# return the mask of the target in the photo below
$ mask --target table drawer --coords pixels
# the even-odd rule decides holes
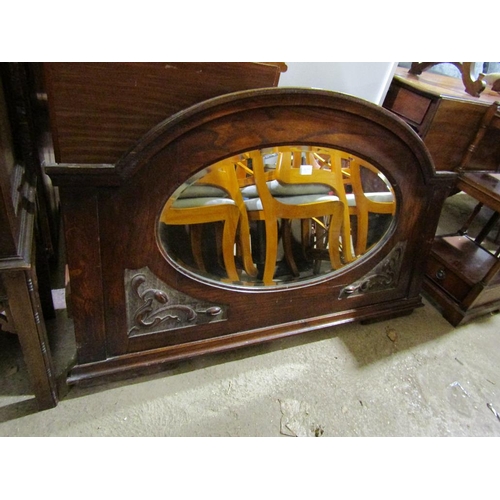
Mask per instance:
[[[427,261],[426,272],[426,276],[438,285],[456,300],[460,301],[464,300],[467,295],[471,290],[471,286],[468,284],[460,277],[431,255]]]
[[[408,120],[418,125],[422,124],[432,102],[430,98],[418,94],[404,88],[399,88],[390,107],[390,110],[407,120]]]

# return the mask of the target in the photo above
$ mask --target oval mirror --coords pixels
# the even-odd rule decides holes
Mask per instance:
[[[205,280],[236,287],[266,287],[287,286],[322,279],[356,261],[378,244],[392,227],[396,206],[395,191],[384,174],[371,164],[349,153],[331,148],[300,146],[281,146],[247,152],[224,160],[206,168],[185,182],[166,202],[159,217],[159,242],[167,259],[180,270]]]

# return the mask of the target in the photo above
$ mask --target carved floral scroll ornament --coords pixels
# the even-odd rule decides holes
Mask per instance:
[[[199,301],[168,286],[153,274],[148,267],[137,270],[125,270],[125,281],[128,331],[128,336],[134,336],[181,328],[219,321],[226,319],[226,307],[210,303]]]
[[[406,246],[406,242],[399,242],[393,249],[384,260],[377,265],[373,270],[361,279],[354,283],[344,288],[340,294],[340,298],[345,298],[367,293],[391,289],[397,286],[399,279],[402,260],[404,254],[404,250]]]

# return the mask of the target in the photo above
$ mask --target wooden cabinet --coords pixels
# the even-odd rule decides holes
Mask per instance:
[[[164,119],[197,103],[224,94],[253,88],[273,87],[278,84],[281,71],[286,71],[284,63],[131,63],[44,63],[38,67],[43,76],[44,90],[49,97],[50,131],[53,142],[56,163],[101,164],[115,164],[126,151],[133,147],[140,138]]]
[[[474,237],[468,234],[467,228],[468,223],[454,234],[437,236],[433,245],[426,272],[424,288],[429,295],[442,309],[444,317],[455,326],[474,318],[500,309],[500,261],[497,245],[486,244],[486,238],[497,221],[500,208],[500,180],[497,174],[485,172],[462,173],[458,179],[457,188],[473,196],[483,205],[494,211],[483,229]]]
[[[493,216],[476,238],[467,234],[467,227],[473,219],[473,213],[463,228],[458,228],[456,233],[436,237],[427,263],[424,284],[424,291],[442,311],[444,317],[455,326],[474,318],[500,309],[500,267],[498,255],[484,244],[487,236],[497,220],[500,209],[500,192],[498,174],[494,173],[500,169],[500,121],[496,101],[500,101],[500,94],[489,89],[484,90],[479,97],[473,97],[466,93],[461,80],[425,72],[418,76],[408,74],[406,69],[399,68],[383,105],[404,119],[421,137],[429,150],[438,170],[455,170],[458,174],[454,192],[464,191],[480,203],[494,211]]]
[[[43,304],[49,313],[52,305],[48,282],[38,282],[37,261],[43,266],[45,253],[42,238],[37,220],[39,201],[36,188],[38,178],[30,168],[30,163],[23,154],[23,147],[17,149],[13,134],[16,118],[9,114],[4,90],[9,89],[3,72],[0,84],[0,313],[2,317],[1,329],[16,333],[19,339],[32,385],[39,407],[45,409],[56,405],[58,397],[54,370],[45,326]],[[25,136],[24,148],[29,147],[29,139]]]
[[[488,88],[484,90],[479,98],[473,97],[466,93],[461,80],[445,76],[425,72],[418,76],[408,74],[407,69],[398,68],[385,99],[383,106],[401,117],[418,133],[427,147],[438,171],[456,170],[461,162],[476,134],[484,114],[489,106],[500,98],[500,94]],[[493,138],[482,144],[476,153],[473,161],[468,166],[468,170],[495,170],[500,162],[500,144],[498,139]]]

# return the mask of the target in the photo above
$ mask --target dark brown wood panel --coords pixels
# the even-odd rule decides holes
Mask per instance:
[[[468,193],[480,202],[484,203],[495,211],[500,212],[500,174],[489,172],[464,172],[459,177],[457,181],[457,188]]]
[[[452,294],[461,300],[465,298],[468,292],[470,292],[471,286],[466,284],[460,277],[451,271],[440,261],[433,255],[428,259],[426,274],[438,285],[446,292]]]
[[[431,104],[432,100],[427,97],[420,95],[403,88],[398,91],[391,108],[392,111],[414,123],[418,124],[422,123]]]
[[[398,68],[384,102],[384,107],[395,113],[410,124],[422,138],[434,161],[437,170],[457,170],[469,145],[475,136],[482,118],[490,105],[500,99],[500,94],[489,89],[484,90],[479,97],[473,97],[465,92],[462,81],[458,79],[426,72],[418,76],[410,74],[403,68]],[[474,156],[474,162],[466,168],[473,170],[483,169],[496,170],[500,157],[500,134],[496,132],[488,132],[488,140],[481,144]]]
[[[485,277],[488,269],[496,262],[495,257],[480,247],[467,237],[458,235],[440,237],[433,248],[433,257],[438,259],[450,271],[454,272],[464,283],[468,284],[470,289],[476,283]]]
[[[487,108],[473,103],[450,100],[440,100],[435,114],[432,123],[423,139],[431,154],[436,166],[436,170],[456,170],[459,166],[468,146],[473,139],[483,116]]]
[[[167,63],[154,62],[150,63],[44,63],[43,67],[50,114],[56,163],[114,163],[150,129],[173,114],[201,101],[224,94],[248,89],[276,86],[283,66],[259,63],[187,63],[180,62]]]
[[[66,251],[72,290],[76,291],[70,295],[71,309],[75,326],[75,335],[78,348],[78,356],[79,362],[86,362],[90,360],[105,359],[106,355],[106,349],[104,319],[104,307],[102,299],[102,272],[100,252],[98,210],[98,196],[96,191],[90,188],[84,188],[77,191],[69,189],[61,190],[61,201],[63,208],[63,217],[66,245]]]
[[[498,302],[498,298],[500,295],[500,286],[498,281],[500,280],[496,279],[486,287],[479,290],[474,299],[469,306],[476,309],[483,306],[493,305],[493,310],[497,310],[500,309]]]
[[[5,257],[14,256],[18,253],[19,223],[19,218],[17,218],[15,213],[16,209],[13,195],[17,186],[13,186],[15,163],[11,131],[4,94],[2,86],[2,82],[0,79],[0,258]]]

